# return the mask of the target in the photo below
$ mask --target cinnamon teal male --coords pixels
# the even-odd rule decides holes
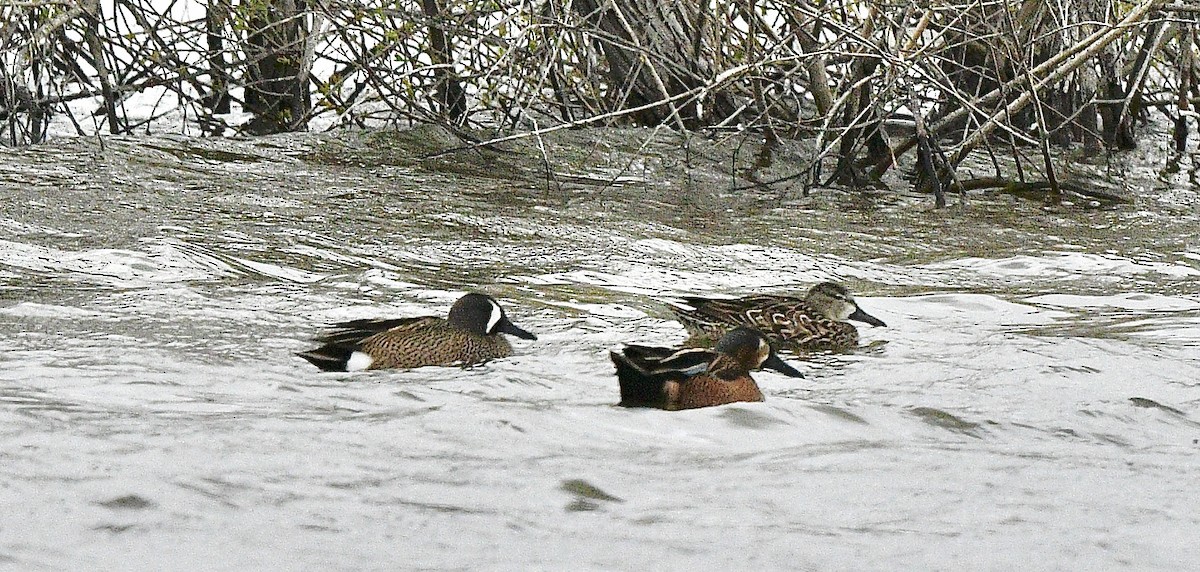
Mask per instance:
[[[712,349],[687,348],[677,349],[635,345],[628,345],[619,352],[609,352],[617,373],[621,398],[620,405],[628,407],[647,407],[676,410],[713,406],[736,402],[763,401],[763,395],[755,381],[748,375],[751,370],[769,368],[792,377],[804,377],[801,373],[780,359],[762,334],[750,328],[740,327],[727,332]]]
[[[537,336],[512,324],[495,298],[480,293],[467,293],[453,304],[446,319],[431,316],[393,319],[362,319],[335,324],[334,330],[315,339],[322,347],[296,354],[325,371],[354,371],[371,369],[410,368],[429,366],[473,365],[492,359],[510,356],[513,349],[503,334],[510,334],[523,339],[535,340]]]
[[[684,298],[686,305],[671,304],[671,309],[694,338],[693,344],[716,339],[731,328],[738,326],[748,326],[761,331],[769,340],[782,348],[798,350],[843,350],[858,346],[858,330],[846,320],[860,321],[875,326],[886,327],[885,323],[862,310],[845,287],[833,282],[823,282],[811,287],[805,298],[777,295],[755,295],[732,299],[718,299],[698,297]]]

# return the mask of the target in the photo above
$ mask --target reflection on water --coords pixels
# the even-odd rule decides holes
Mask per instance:
[[[604,165],[562,167],[557,188],[484,169],[437,172],[389,147],[357,147],[352,139],[311,136],[255,140],[112,140],[103,151],[89,140],[3,152],[0,180],[10,200],[0,206],[0,431],[4,436],[1,494],[9,513],[0,558],[22,569],[280,569],[311,568],[626,569],[644,566],[648,554],[667,567],[861,569],[1027,566],[1032,558],[1050,568],[1181,569],[1197,558],[1194,473],[1200,430],[1200,280],[1195,189],[1170,188],[1168,209],[1149,192],[1136,207],[1104,211],[1048,210],[1007,197],[974,197],[965,208],[929,211],[927,197],[723,193],[718,173],[712,192],[671,188],[651,166],[632,174]],[[807,379],[755,373],[768,401],[677,413],[620,409],[607,351],[625,342],[678,343],[685,335],[661,301],[677,295],[796,291],[829,277],[844,281],[889,328],[861,327],[862,349],[793,360]],[[469,368],[323,375],[293,354],[329,322],[364,317],[439,315],[467,288],[492,292],[539,340],[515,340],[516,356]]]

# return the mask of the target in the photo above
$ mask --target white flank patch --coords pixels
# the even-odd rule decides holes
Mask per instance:
[[[374,360],[369,354],[355,350],[351,355],[346,364],[346,371],[362,371],[368,369]]]
[[[503,316],[502,310],[496,302],[488,300],[492,307],[491,312],[485,332],[489,334],[494,333],[493,330]]]

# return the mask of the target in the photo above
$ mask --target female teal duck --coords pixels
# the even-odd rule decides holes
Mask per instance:
[[[775,295],[755,295],[733,299],[716,299],[697,297],[685,298],[687,306],[672,304],[671,309],[695,339],[715,339],[729,329],[738,326],[748,326],[759,330],[771,341],[789,349],[810,350],[842,350],[858,346],[858,330],[845,320],[856,320],[876,326],[886,327],[885,323],[862,310],[844,286],[833,282],[822,282],[812,287],[804,298]]]
[[[535,340],[537,336],[514,325],[494,298],[480,293],[468,293],[454,303],[445,319],[437,317],[420,317],[393,319],[361,319],[336,324],[333,331],[315,339],[322,347],[296,354],[325,371],[351,371],[392,368],[413,368],[427,366],[474,365],[491,359],[511,356],[512,347],[502,334],[510,334],[524,339]]]
[[[725,334],[713,349],[677,349],[632,345],[627,346],[620,352],[609,352],[617,371],[622,407],[649,407],[672,410],[706,407],[736,402],[763,401],[763,394],[748,373],[754,369],[769,368],[792,377],[804,377],[801,373],[780,359],[762,334],[750,328],[739,327]]]

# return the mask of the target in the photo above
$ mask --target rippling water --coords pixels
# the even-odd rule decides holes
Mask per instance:
[[[560,168],[558,188],[478,166],[413,161],[394,140],[345,135],[234,140],[146,139],[76,140],[20,150],[1,149],[0,178],[7,200],[0,209],[0,496],[7,514],[0,528],[0,563],[17,569],[200,570],[301,569],[1014,569],[1185,569],[1200,560],[1200,257],[1198,191],[1141,157],[1129,168],[1139,201],[1119,209],[1045,208],[1008,197],[972,197],[966,207],[932,211],[927,196],[729,193],[712,180],[689,190],[662,184],[669,162],[622,169],[589,155],[590,167]],[[806,380],[757,373],[768,401],[676,413],[620,409],[607,351],[626,342],[673,344],[685,338],[660,301],[675,295],[802,289],[828,277],[843,280],[888,328],[861,327],[862,349],[798,361]],[[472,368],[323,375],[294,355],[328,322],[362,317],[440,314],[467,288],[498,295],[515,322],[539,334],[537,342],[515,341],[517,356]],[[616,187],[592,184],[620,173]]]

